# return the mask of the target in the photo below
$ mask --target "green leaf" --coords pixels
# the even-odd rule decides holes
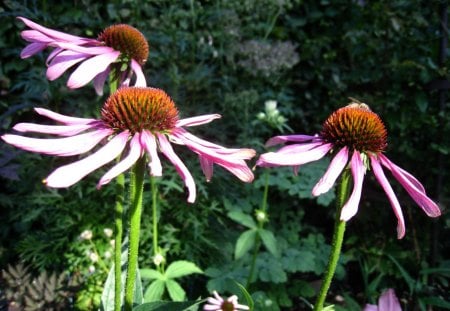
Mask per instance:
[[[251,296],[248,292],[244,286],[239,283],[235,281],[234,281],[235,283],[239,288],[243,294],[246,300],[247,306],[251,309],[248,311],[253,311],[254,306],[254,302]]]
[[[400,264],[394,257],[388,254],[387,257],[396,265],[403,277],[409,288],[410,292],[410,294],[412,294],[414,290],[415,281],[414,280],[410,275]]]
[[[271,231],[264,229],[260,228],[259,230],[258,228],[258,233],[264,245],[269,251],[270,253],[276,257],[280,256],[279,255],[278,249],[276,243],[277,245],[276,239],[274,235]]]
[[[256,231],[255,229],[251,229],[242,233],[239,237],[236,243],[235,252],[235,258],[238,259],[240,258],[254,246],[255,242],[256,235]]]
[[[164,277],[159,271],[152,269],[140,269],[141,277],[144,279],[163,279]]]
[[[195,301],[175,302],[157,301],[143,304],[133,308],[133,311],[186,311],[191,310],[191,308],[195,306],[205,302],[207,300],[201,300],[199,301]]]
[[[228,217],[242,225],[247,227],[251,229],[256,229],[257,226],[255,222],[251,216],[242,212],[242,211],[235,210],[228,213]]]
[[[161,280],[155,280],[148,286],[144,294],[144,302],[151,302],[156,301],[161,299],[165,289],[165,281]]]
[[[195,273],[199,273],[202,274],[203,272],[200,268],[193,263],[188,261],[184,261],[182,260],[180,261],[176,261],[170,264],[167,269],[165,273],[166,278],[168,278],[172,279],[188,275]]]
[[[438,297],[427,297],[426,298],[422,298],[418,299],[422,302],[423,302],[428,305],[439,307],[445,309],[450,309],[450,302]]]
[[[185,299],[186,295],[185,291],[183,289],[179,284],[179,283],[173,280],[169,279],[166,282],[166,287],[168,291],[169,295],[173,301],[182,301]]]

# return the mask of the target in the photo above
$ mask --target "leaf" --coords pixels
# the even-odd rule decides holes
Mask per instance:
[[[254,306],[254,302],[251,296],[243,285],[235,281],[234,281],[235,283],[239,288],[243,294],[246,300],[248,306],[250,310],[251,311],[253,311]]]
[[[164,275],[168,278],[172,279],[188,275],[195,273],[199,273],[202,274],[203,272],[200,268],[193,263],[192,262],[180,260],[181,261],[176,261],[170,264],[167,269]]]
[[[256,229],[257,226],[255,222],[251,216],[242,212],[242,211],[235,210],[228,213],[228,217],[242,225],[247,227],[251,229]]]
[[[447,301],[439,297],[427,297],[425,298],[420,298],[420,301],[423,302],[428,305],[439,307],[445,309],[450,309],[450,302]]]
[[[144,302],[151,302],[156,301],[161,299],[165,289],[165,281],[161,280],[155,280],[148,286],[144,294]]]
[[[260,228],[259,230],[258,228],[258,233],[264,245],[269,251],[270,253],[276,257],[280,256],[279,255],[276,239],[274,235],[271,231],[264,229]]]
[[[186,295],[185,291],[184,290],[179,284],[179,283],[173,280],[169,279],[166,282],[166,287],[168,291],[170,298],[174,301],[182,301],[185,299]]]
[[[159,271],[152,269],[140,269],[141,277],[144,279],[163,279],[164,277]]]
[[[175,302],[157,301],[143,304],[133,308],[133,311],[187,311],[191,308],[195,306],[205,302],[207,300],[205,299],[206,300],[195,301]]]
[[[400,264],[394,257],[388,254],[387,257],[396,265],[403,277],[409,288],[410,292],[410,294],[412,294],[414,290],[415,281],[414,280],[410,275]]]
[[[256,235],[256,231],[255,229],[251,229],[242,233],[239,237],[236,243],[235,252],[235,258],[238,259],[240,258],[254,246],[255,242]]]

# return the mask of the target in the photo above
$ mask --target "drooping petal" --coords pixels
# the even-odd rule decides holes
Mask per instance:
[[[115,51],[117,51],[112,48],[107,46],[101,45],[101,43],[98,43],[94,45],[85,46],[81,46],[70,42],[66,42],[56,41],[49,44],[53,47],[58,48],[64,50],[69,50],[71,51],[89,55],[96,56],[111,53]]]
[[[120,54],[117,50],[109,53],[99,55],[91,58],[87,60],[80,64],[76,70],[72,73],[66,85],[70,88],[78,88],[83,86],[90,82],[95,76],[101,73],[106,70],[108,66],[116,60]]]
[[[47,28],[35,23],[28,19],[23,17],[16,17],[19,19],[26,25],[30,28],[38,31],[41,32],[46,35],[59,40],[70,42],[83,43],[87,43],[92,42],[97,40],[80,37],[72,35],[58,31]]]
[[[441,212],[437,204],[428,197],[424,191],[421,190],[424,188],[421,183],[410,174],[405,171],[394,164],[386,157],[380,153],[379,157],[382,164],[390,170],[397,181],[401,184],[411,197],[419,206],[430,217],[437,217],[441,215]]]
[[[151,176],[162,176],[162,167],[157,151],[157,145],[155,137],[149,132],[147,130],[143,130],[141,134],[141,142],[144,147],[149,155],[150,159],[149,163],[150,173]]]
[[[282,152],[270,152],[262,154],[257,161],[256,165],[261,167],[282,166],[296,166],[318,160],[326,155],[332,148],[332,144],[324,144],[302,152],[294,152],[298,150],[298,145],[291,145],[284,147]]]
[[[204,174],[208,182],[210,181],[213,175],[213,166],[214,162],[209,159],[210,158],[199,156],[200,162],[201,167]]]
[[[96,121],[98,121],[96,119],[86,118],[81,118],[68,116],[60,114],[44,108],[35,108],[34,110],[40,115],[44,116],[48,118],[67,125],[68,125],[91,124]]]
[[[350,165],[353,179],[353,189],[351,194],[348,200],[344,205],[342,209],[340,219],[343,221],[348,221],[357,213],[361,196],[364,177],[366,169],[363,163],[361,158],[361,154],[355,149],[352,156]]]
[[[318,136],[304,135],[283,135],[279,136],[276,136],[271,138],[266,142],[265,146],[268,147],[276,145],[290,141],[295,142],[310,142],[314,140],[318,140]]]
[[[217,114],[207,114],[209,115],[204,115],[193,117],[181,119],[177,121],[176,126],[177,127],[181,127],[186,126],[190,127],[191,126],[196,126],[209,123],[214,120],[217,119],[221,118],[221,115]]]
[[[393,289],[387,289],[380,297],[378,303],[378,309],[381,311],[401,311],[401,307],[398,298],[397,298]]]
[[[40,52],[46,48],[47,46],[47,44],[43,43],[32,43],[30,44],[29,44],[21,51],[20,56],[23,59],[30,57]]]
[[[349,154],[348,147],[343,147],[334,157],[331,162],[326,172],[315,186],[312,191],[313,196],[318,196],[329,191],[334,184],[341,173],[345,167],[348,161]]]
[[[146,87],[147,85],[144,73],[143,72],[142,68],[139,64],[138,62],[133,59],[131,61],[131,67],[132,71],[136,74],[136,81],[134,86],[137,87]]]
[[[63,138],[50,139],[32,138],[17,135],[5,134],[1,138],[8,143],[17,147],[28,151],[50,155],[65,156],[71,156],[81,154],[90,150],[106,137],[112,134],[112,130],[108,129],[100,129],[95,131],[74,136]]]
[[[375,176],[377,180],[384,190],[390,202],[398,221],[397,229],[397,233],[398,239],[404,238],[405,232],[405,224],[403,214],[400,205],[396,196],[391,186],[386,177],[378,160],[375,155],[369,155],[371,162],[371,166],[373,170]]]
[[[142,156],[143,150],[140,141],[140,134],[136,133],[133,137],[130,142],[130,149],[129,154],[118,163],[114,166],[106,173],[103,176],[100,180],[97,185],[97,189],[99,189],[104,185],[110,182],[111,180],[130,168],[134,164],[136,163],[138,159]]]
[[[157,136],[160,146],[161,151],[169,160],[175,167],[178,173],[182,178],[189,193],[187,201],[191,203],[195,202],[196,196],[196,185],[193,178],[191,174],[187,168],[181,160],[175,153],[172,147],[167,139],[164,135],[158,133]]]
[[[21,32],[21,36],[25,41],[32,42],[42,43],[47,44],[55,40],[40,32],[35,30],[25,30]]]
[[[47,78],[52,81],[58,78],[68,70],[69,68],[91,56],[87,54],[80,53],[71,51],[63,51],[53,58],[49,64],[48,63],[48,68],[46,74]]]
[[[377,305],[367,304],[366,303],[365,309],[364,307],[363,311],[379,311],[378,307]]]
[[[30,123],[18,123],[12,128],[15,130],[21,132],[32,132],[39,133],[52,134],[62,136],[73,136],[79,133],[92,128],[96,126],[95,124],[85,124],[63,125],[45,125]]]
[[[110,67],[107,68],[107,69],[100,73],[93,79],[93,83],[95,91],[96,91],[97,95],[102,96],[103,94],[103,90],[105,82],[109,75],[110,71]]]
[[[129,131],[124,131],[113,138],[104,146],[89,156],[83,159],[73,163],[60,167],[50,174],[44,181],[47,186],[55,188],[63,188],[71,186],[93,171],[114,160],[124,149],[127,143],[129,135]]]

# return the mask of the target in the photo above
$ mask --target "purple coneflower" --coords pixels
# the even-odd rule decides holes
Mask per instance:
[[[17,17],[31,29],[22,31],[20,36],[29,43],[21,52],[21,58],[27,58],[49,47],[55,48],[47,58],[47,78],[52,81],[58,78],[70,68],[79,64],[70,76],[66,86],[70,88],[79,88],[93,80],[95,89],[100,96],[103,92],[103,86],[113,66],[116,68],[122,85],[128,86],[133,72],[136,76],[135,86],[146,87],[146,81],[142,69],[148,57],[149,47],[145,37],[136,29],[130,25],[121,24],[110,26],[100,33],[97,39],[79,37],[54,30],[44,27],[23,17]]]
[[[226,299],[223,299],[215,290],[213,293],[214,297],[209,297],[207,300],[207,304],[204,305],[204,309],[202,310],[209,311],[230,311],[249,310],[249,307],[244,305],[238,304],[238,299],[236,295],[234,295]]]
[[[396,298],[395,291],[392,289],[388,289],[381,295],[378,301],[378,305],[367,304],[364,309],[363,311],[402,311],[400,304],[397,297]]]
[[[263,167],[284,166],[293,166],[296,170],[300,165],[317,160],[330,153],[334,156],[326,172],[312,190],[313,195],[317,196],[328,191],[333,185],[344,169],[349,164],[353,179],[353,191],[342,209],[340,220],[347,221],[352,218],[357,212],[361,195],[363,180],[367,169],[372,168],[375,176],[387,195],[398,221],[397,232],[399,239],[405,235],[405,227],[403,215],[399,202],[383,171],[382,166],[388,169],[414,200],[425,212],[429,217],[438,217],[441,213],[439,207],[426,195],[424,187],[416,178],[389,160],[383,153],[387,145],[387,132],[383,123],[377,114],[371,111],[367,105],[353,103],[332,113],[324,123],[322,130],[319,135],[312,136],[306,135],[298,135],[276,136],[267,141],[266,146],[271,146],[287,142],[295,142],[282,148],[275,152],[269,152],[261,155],[256,164]]]
[[[147,156],[151,176],[162,176],[162,167],[158,154],[158,150],[172,163],[183,180],[189,192],[188,202],[195,202],[196,188],[192,175],[175,152],[171,144],[185,145],[199,156],[201,166],[208,182],[213,174],[213,164],[220,165],[245,182],[252,182],[254,175],[244,162],[255,155],[254,149],[229,149],[201,139],[187,132],[184,128],[208,123],[221,116],[217,114],[204,115],[179,120],[178,111],[173,101],[164,91],[154,88],[123,87],[110,96],[103,106],[100,119],[77,118],[63,115],[41,108],[35,108],[37,113],[64,125],[44,125],[28,123],[18,123],[13,129],[20,132],[30,132],[50,134],[68,137],[51,139],[33,138],[8,134],[2,136],[3,140],[21,149],[44,154],[60,156],[71,156],[85,153],[101,143],[106,143],[93,153],[80,160],[58,168],[45,179],[44,183],[50,187],[58,188],[71,186],[93,171],[117,158],[127,150],[127,154],[102,177],[98,183],[98,188],[128,169],[141,157]]]

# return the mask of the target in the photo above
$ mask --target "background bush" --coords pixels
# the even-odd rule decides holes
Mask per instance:
[[[439,62],[440,23],[439,15],[446,1],[395,0],[353,1],[272,0],[186,1],[155,0],[151,1],[5,1],[0,6],[0,103],[2,132],[10,132],[13,124],[24,121],[38,121],[32,107],[44,107],[63,113],[86,117],[98,116],[104,97],[95,97],[92,86],[70,91],[65,86],[67,75],[53,82],[45,80],[45,53],[22,61],[18,55],[26,43],[19,37],[24,25],[14,17],[23,16],[51,28],[82,36],[95,37],[104,28],[115,23],[127,23],[139,29],[150,42],[150,56],[144,69],[149,85],[164,89],[176,101],[182,117],[211,113],[222,113],[222,119],[195,129],[195,134],[229,147],[247,146],[264,153],[263,143],[273,135],[290,132],[312,134],[320,130],[322,122],[334,110],[348,103],[350,95],[366,103],[384,120],[389,133],[387,153],[392,160],[419,178],[444,210],[444,215],[436,220],[428,219],[397,184],[393,183],[405,213],[408,232],[403,240],[396,240],[395,220],[387,199],[379,186],[370,178],[366,181],[359,214],[348,225],[343,256],[332,292],[345,298],[344,307],[350,309],[376,300],[382,288],[394,287],[407,310],[426,305],[443,306],[448,301],[450,260],[448,239],[450,220],[444,208],[449,204],[449,139],[450,129],[448,99],[440,105],[438,90],[429,88],[431,81],[449,79],[449,61]],[[103,169],[69,189],[51,190],[39,183],[53,168],[71,160],[46,157],[19,151],[0,142],[0,171],[2,187],[0,198],[1,229],[0,267],[24,263],[36,277],[45,270],[88,281],[73,290],[85,300],[76,302],[74,308],[87,309],[96,304],[94,297],[101,289],[101,277],[88,272],[90,263],[86,256],[86,247],[78,237],[83,230],[90,229],[99,237],[105,227],[112,227],[113,203],[112,186],[97,191],[94,186]],[[191,206],[186,203],[181,181],[169,164],[165,165],[164,178],[160,179],[161,245],[166,249],[169,262],[180,259],[193,261],[206,271],[206,276],[185,278],[183,285],[191,299],[207,295],[208,290],[230,291],[227,276],[245,282],[251,255],[233,260],[234,244],[244,228],[227,216],[236,210],[252,216],[261,201],[264,185],[264,170],[257,167],[255,183],[244,186],[219,167],[211,183],[205,183],[196,158],[180,149],[180,154],[192,170],[199,189],[198,201]],[[260,310],[303,310],[305,299],[312,301],[316,284],[324,270],[333,220],[333,194],[313,200],[309,193],[327,165],[326,161],[304,167],[296,178],[290,170],[270,170],[269,211],[270,221],[267,227],[276,235],[281,260],[263,249],[257,260],[257,276],[250,289]],[[286,127],[277,128],[257,118],[267,100],[277,100],[279,110],[287,120]],[[140,267],[151,266],[151,214],[144,211]],[[94,241],[99,249],[106,249],[109,241],[99,238]]]

